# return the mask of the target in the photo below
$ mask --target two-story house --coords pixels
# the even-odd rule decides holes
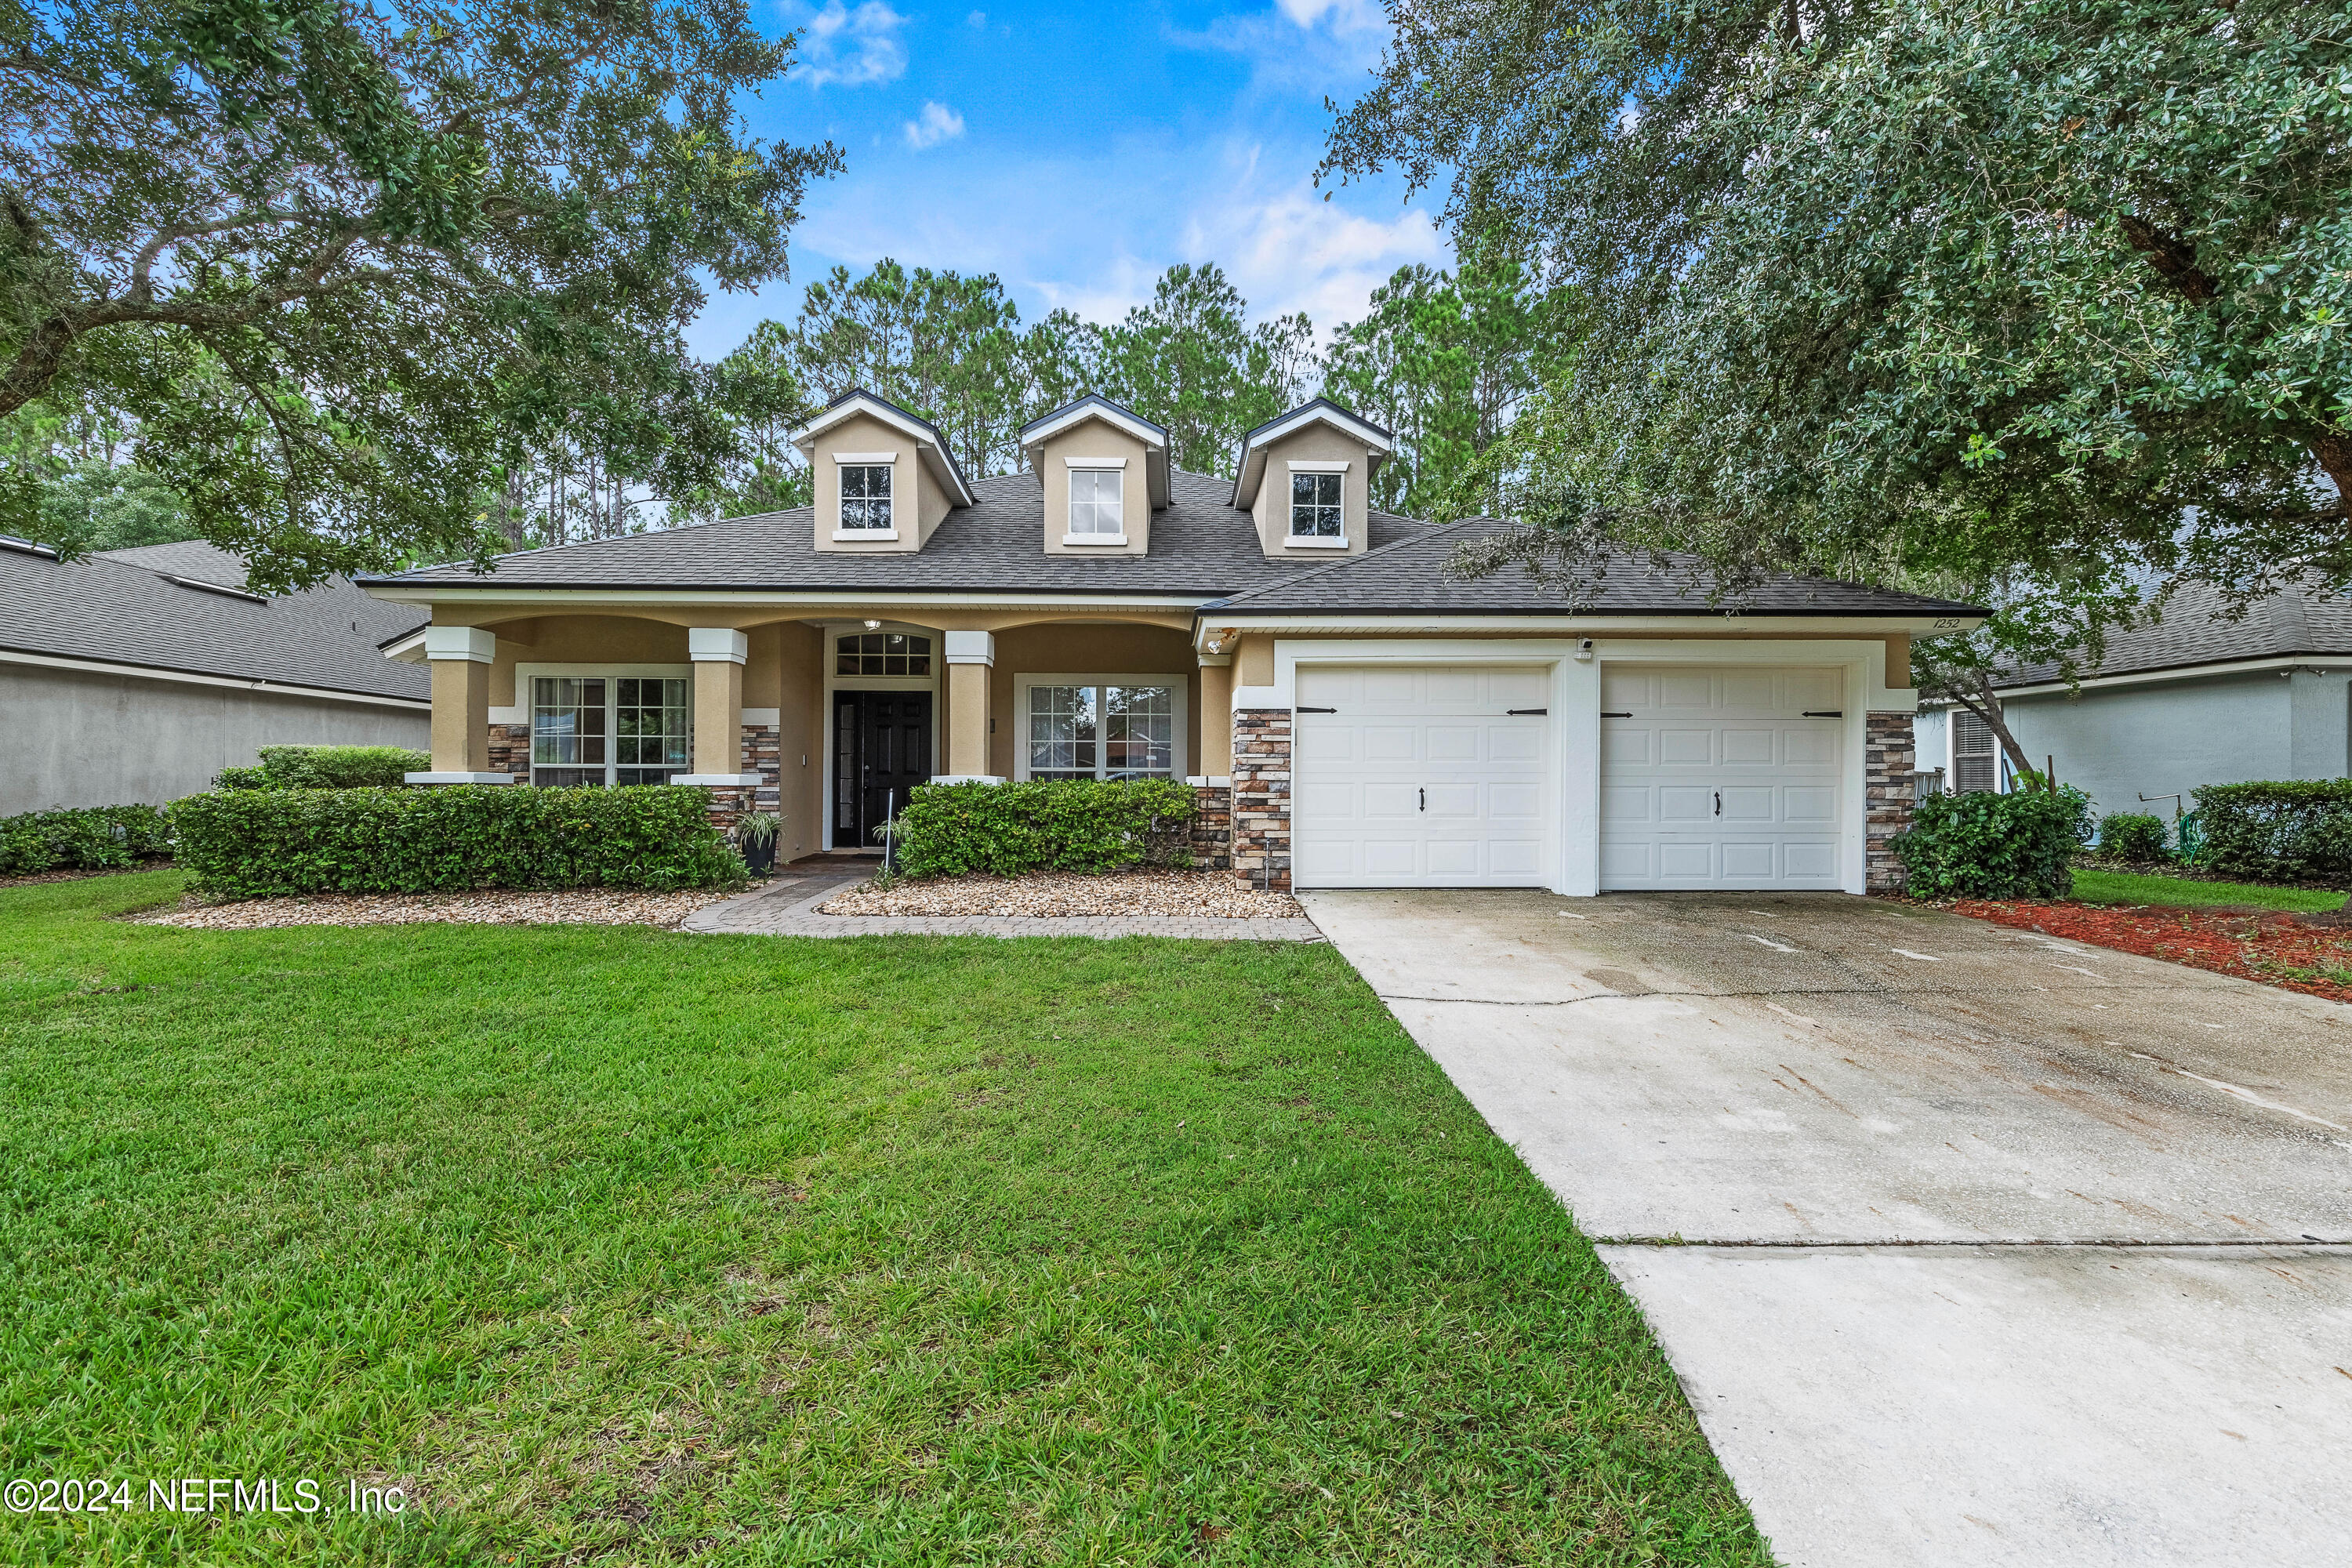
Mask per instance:
[[[1728,616],[1684,590],[1689,574],[1624,558],[1582,605],[1518,573],[1459,582],[1445,568],[1458,543],[1505,524],[1482,519],[1433,527],[1370,508],[1371,481],[1392,445],[1386,432],[1319,398],[1247,434],[1229,478],[1174,469],[1164,428],[1099,397],[1087,397],[1024,429],[1024,472],[973,479],[935,427],[877,397],[853,391],[795,434],[814,471],[814,507],[503,556],[488,575],[454,565],[367,580],[378,596],[430,608],[432,624],[386,651],[432,667],[434,769],[415,783],[707,784],[721,815],[760,805],[783,813],[785,854],[861,848],[911,787],[933,779],[1187,778],[1202,795],[1204,852],[1271,886],[1531,886],[1575,895],[1618,888],[1844,889],[1886,886],[1895,873],[1883,842],[1906,813],[1914,697],[1907,677],[1910,636],[1976,624],[1978,609],[1832,581],[1775,578]]]

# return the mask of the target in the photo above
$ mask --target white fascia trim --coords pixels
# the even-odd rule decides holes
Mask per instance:
[[[1168,437],[1139,420],[1098,404],[1080,405],[1053,423],[1033,428],[1021,438],[1024,449],[1032,448],[1059,434],[1090,419],[1098,419],[1136,438],[1150,449],[1165,452]]]
[[[389,602],[426,604],[487,602],[510,605],[530,616],[544,616],[565,605],[700,605],[822,606],[840,609],[845,617],[855,618],[881,606],[918,612],[927,606],[978,607],[1008,611],[1164,609],[1195,610],[1216,595],[1048,595],[1024,598],[999,592],[952,591],[928,595],[882,591],[589,589],[569,590],[557,586],[498,589],[421,584],[414,589],[370,590]]]
[[[670,782],[676,784],[714,787],[740,787],[757,785],[761,782],[761,775],[753,773],[730,774],[686,774],[673,775]]]
[[[2174,682],[2230,676],[2306,668],[2317,670],[2352,669],[2352,660],[2338,657],[2279,657],[2084,678],[2078,684],[2083,689]],[[2048,681],[2011,688],[1995,688],[1995,695],[2002,700],[2063,693],[2074,689],[2063,681]],[[1949,699],[1931,699],[1928,705],[1945,709],[1954,705]]]
[[[424,650],[424,627],[419,627],[416,631],[381,649],[385,658],[406,664],[425,663]]]
[[[929,451],[937,455],[936,468],[942,480],[962,505],[973,505],[975,499],[961,479],[946,454],[935,444],[940,439],[901,414],[861,395],[817,416],[809,424],[790,434],[788,439],[811,458],[816,438],[823,431],[856,414],[864,413],[914,440],[919,454]]]
[[[1387,455],[1392,450],[1392,441],[1364,423],[1334,409],[1308,407],[1252,438],[1245,453],[1271,444],[1311,424],[1328,423],[1380,455]]]
[[[317,688],[274,681],[222,677],[71,657],[39,655],[0,649],[0,662],[259,692],[267,694],[373,705],[430,713],[430,699],[412,699]]]
[[[839,452],[831,455],[837,465],[853,465],[865,466],[895,465],[898,455],[894,452],[865,453]]]
[[[1294,472],[1335,472],[1345,473],[1352,468],[1352,463],[1345,460],[1305,459],[1293,459],[1286,462],[1287,470]]]
[[[1349,541],[1344,537],[1297,535],[1290,535],[1284,538],[1285,548],[1325,549],[1335,549],[1343,550],[1349,548]]]
[[[1066,468],[1093,470],[1112,469],[1123,469],[1129,465],[1127,458],[1071,458],[1066,457],[1063,460]]]
[[[1062,542],[1065,546],[1086,547],[1123,547],[1129,543],[1128,538],[1122,533],[1116,535],[1088,534],[1066,534]]]
[[[1937,634],[1974,628],[1982,622],[1973,618],[1672,616],[1638,616],[1380,615],[1344,616],[1260,611],[1261,620],[1244,607],[1205,612],[1196,629],[1196,640],[1221,640],[1227,635],[1348,636],[1408,632],[1466,635],[1505,632],[1566,637],[1688,637],[1695,635],[1752,638],[1762,633],[1800,633],[1811,636],[1870,638],[1909,634]]]
[[[404,773],[404,783],[412,785],[476,784],[512,786],[512,775],[504,773],[419,771]]]
[[[895,542],[900,537],[894,527],[888,530],[834,530],[830,537],[835,542]]]

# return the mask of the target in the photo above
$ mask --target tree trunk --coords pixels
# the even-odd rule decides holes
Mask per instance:
[[[2311,450],[2336,486],[2346,520],[2352,522],[2352,437],[2332,431],[2322,431],[2310,441]]]
[[[2013,773],[2040,776],[2005,723],[2000,703],[1993,692],[1990,678],[1979,670],[1972,675],[1973,695],[1957,680],[1950,686],[1950,693],[1956,700],[1984,722],[1996,737],[2011,764]],[[2044,779],[2042,788],[2052,787],[2049,780]]]

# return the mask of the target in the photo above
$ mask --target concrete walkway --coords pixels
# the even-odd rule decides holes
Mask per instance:
[[[1787,1564],[2352,1564],[2352,1009],[2201,972],[1887,902],[1829,895],[1626,895],[1577,901],[1528,892],[1302,894],[1311,915],[1497,1130],[1562,1198],[1651,1319],[1717,1451]]]
[[[1133,936],[1157,936],[1196,940],[1322,942],[1323,933],[1306,919],[1226,919],[1208,917],[1085,917],[1054,918],[982,916],[914,917],[826,915],[816,908],[844,888],[867,879],[871,867],[850,869],[817,868],[798,875],[788,869],[765,887],[742,897],[703,908],[686,919],[679,929],[695,932],[834,937],[889,934],[975,935],[1003,938],[1074,936],[1110,939]]]

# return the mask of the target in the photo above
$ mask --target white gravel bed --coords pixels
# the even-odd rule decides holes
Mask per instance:
[[[737,896],[734,891],[700,889],[667,892],[593,889],[553,890],[485,890],[463,893],[324,895],[205,903],[190,897],[175,910],[139,918],[138,923],[219,931],[320,925],[344,926],[424,923],[650,925],[673,928],[697,910]]]
[[[1263,920],[1304,918],[1303,909],[1286,893],[1256,890],[1227,872],[1154,869],[1102,874],[1034,873],[1011,879],[982,875],[898,881],[884,887],[866,882],[846,889],[818,908],[828,915],[920,917],[982,916],[1040,918],[1180,917]]]

